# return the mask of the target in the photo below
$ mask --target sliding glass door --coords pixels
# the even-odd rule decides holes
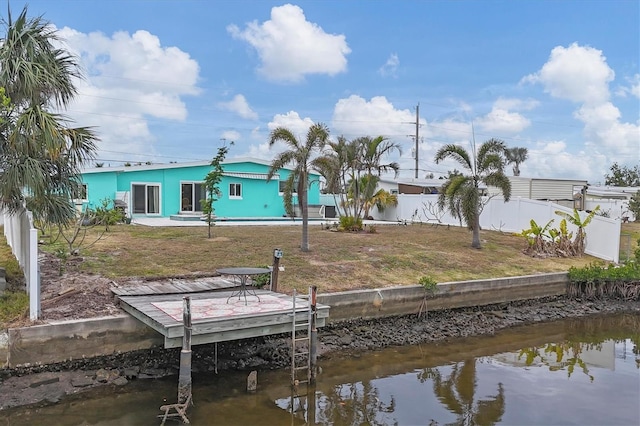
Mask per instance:
[[[133,209],[133,214],[160,214],[160,186],[152,184],[133,184],[132,187]]]
[[[202,212],[202,207],[200,201],[201,200],[206,198],[205,189],[203,184],[199,182],[183,182],[181,185],[181,212]]]

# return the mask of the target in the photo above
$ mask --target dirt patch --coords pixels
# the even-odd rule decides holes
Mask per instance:
[[[110,289],[113,281],[103,276],[81,272],[78,268],[83,261],[81,257],[70,258],[61,270],[61,260],[47,252],[41,252],[39,256],[41,296],[41,320],[32,323],[26,316],[8,324],[8,327],[18,327],[59,320],[69,320],[113,315],[121,312],[117,306],[114,296]]]

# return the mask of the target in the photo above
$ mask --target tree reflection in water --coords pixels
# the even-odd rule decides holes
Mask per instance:
[[[469,359],[453,365],[451,373],[443,379],[441,372],[438,368],[427,368],[419,372],[418,378],[422,383],[428,380],[432,380],[434,393],[439,401],[451,412],[457,415],[456,425],[493,425],[500,421],[505,411],[505,397],[502,383],[498,383],[497,395],[488,399],[476,400],[475,394],[477,385],[476,374],[476,359]],[[431,424],[436,424],[432,419]]]
[[[559,343],[549,343],[541,347],[533,347],[521,349],[518,356],[518,360],[524,357],[526,366],[531,366],[538,358],[540,363],[548,366],[550,371],[558,371],[567,368],[568,375],[569,379],[574,372],[576,365],[579,366],[583,373],[589,377],[590,381],[594,380],[587,367],[586,363],[582,360],[581,355],[585,349],[601,351],[602,347],[601,343],[596,344],[584,343],[573,341],[567,341]],[[553,357],[555,354],[555,359],[549,359],[548,356]]]
[[[343,384],[333,386],[329,392],[318,399],[318,416],[317,421],[321,424],[370,425],[393,425],[398,424],[397,420],[389,415],[395,411],[396,404],[395,397],[391,396],[388,403],[383,402],[379,395],[379,389],[368,381]]]

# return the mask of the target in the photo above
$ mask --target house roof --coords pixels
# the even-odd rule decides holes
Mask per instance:
[[[237,172],[223,172],[223,175],[229,177],[234,177],[246,179],[267,180],[267,173],[259,173]],[[279,175],[275,173],[272,177],[273,180],[279,180]]]
[[[206,161],[203,160],[199,161],[176,163],[141,164],[141,165],[122,166],[108,167],[100,167],[88,168],[82,171],[82,174],[113,172],[126,172],[150,170],[157,170],[178,168],[195,167],[206,166],[210,165],[211,161]],[[226,159],[222,164],[252,163],[261,165],[270,166],[271,162],[267,160],[249,157],[234,157],[236,158]],[[286,170],[292,170],[290,167],[282,167]],[[251,177],[255,179],[258,177]]]
[[[590,195],[602,197],[613,197],[628,198],[634,194],[640,191],[640,187],[624,187],[602,186],[589,186],[586,190],[587,195]]]
[[[393,179],[381,179],[380,182],[390,184],[407,185],[421,187],[432,187],[439,188],[443,186],[447,181],[447,179],[430,179],[400,178],[395,180]],[[480,183],[479,188],[486,188],[486,185]]]

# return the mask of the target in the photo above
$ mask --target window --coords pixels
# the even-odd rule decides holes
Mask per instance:
[[[242,185],[239,183],[231,183],[229,186],[229,197],[232,198],[241,198],[242,196]]]
[[[74,201],[79,202],[87,202],[88,200],[88,189],[87,184],[79,184],[78,188],[73,192],[72,197]]]
[[[284,181],[280,180],[282,181],[279,181],[279,193],[282,194],[283,194],[286,186],[287,181],[286,180]],[[298,183],[297,180],[294,184],[292,193],[295,194],[297,193],[297,189]]]
[[[152,184],[133,184],[132,187],[133,209],[133,214],[160,214],[160,186]]]
[[[201,212],[202,208],[200,200],[206,199],[205,186],[199,182],[183,182],[181,185],[181,199],[180,210],[183,212]]]

